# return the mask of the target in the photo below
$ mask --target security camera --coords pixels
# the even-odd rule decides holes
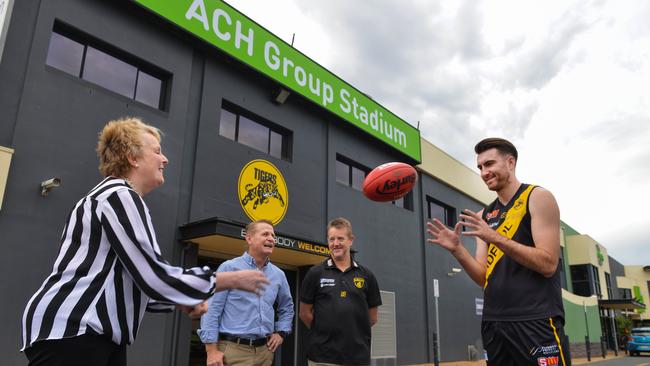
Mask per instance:
[[[61,179],[56,177],[55,178],[51,178],[41,182],[41,195],[46,197],[49,193],[49,191],[56,187],[59,187],[61,183]]]

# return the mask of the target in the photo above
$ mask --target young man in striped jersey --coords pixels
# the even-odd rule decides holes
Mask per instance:
[[[540,187],[520,183],[515,174],[518,153],[513,144],[506,140],[498,138],[487,138],[476,144],[477,164],[483,180],[489,189],[497,193],[497,199],[479,213],[464,209],[459,221],[452,230],[437,219],[427,223],[430,242],[449,250],[477,284],[484,288],[484,302],[482,332],[484,348],[488,351],[488,366],[560,365],[565,366],[571,361],[564,356],[563,331],[564,315],[558,266],[560,251],[560,215],[556,200],[550,192]],[[463,225],[466,230],[461,235],[476,237],[476,253],[473,257],[464,246],[460,238]]]
[[[23,316],[23,349],[31,366],[73,366],[77,365],[114,366],[126,365],[126,346],[134,341],[145,311],[156,312],[172,311],[177,308],[197,318],[207,310],[206,300],[216,291],[232,288],[258,293],[268,281],[260,271],[246,271],[214,273],[207,268],[182,269],[169,264],[161,255],[148,209],[142,197],[165,182],[163,173],[168,161],[161,151],[159,130],[133,117],[109,122],[100,134],[97,150],[100,160],[100,172],[106,177],[75,205],[67,220],[61,240],[61,247],[52,271],[28,303]]]

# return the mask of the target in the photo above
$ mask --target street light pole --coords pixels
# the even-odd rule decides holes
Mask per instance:
[[[436,330],[433,338],[434,364],[435,366],[439,366],[441,349],[440,344],[439,316],[438,302],[439,296],[439,288],[438,279],[433,279],[434,298],[435,308]]]
[[[583,301],[584,315],[585,319],[586,331],[585,341],[587,357],[588,361],[591,361],[590,345],[589,332],[588,320],[587,313],[587,308],[586,303],[587,302]]]

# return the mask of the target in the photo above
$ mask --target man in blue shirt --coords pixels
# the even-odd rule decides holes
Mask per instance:
[[[273,251],[276,241],[273,227],[270,221],[260,220],[247,225],[245,238],[248,244],[248,251],[241,256],[224,262],[219,268],[217,272],[256,269],[262,271],[270,282],[261,295],[237,290],[230,290],[217,293],[210,300],[208,312],[201,318],[201,327],[198,331],[199,337],[205,345],[207,356],[207,366],[224,366],[249,365],[270,366],[273,360],[273,353],[282,343],[285,336],[291,331],[294,314],[294,306],[287,280],[283,271],[269,261],[269,257]],[[273,305],[277,302],[278,321],[274,322],[275,311]]]

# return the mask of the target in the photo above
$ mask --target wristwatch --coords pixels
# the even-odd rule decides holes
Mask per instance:
[[[283,331],[277,331],[276,333],[282,337],[284,340],[288,334],[287,332]]]

